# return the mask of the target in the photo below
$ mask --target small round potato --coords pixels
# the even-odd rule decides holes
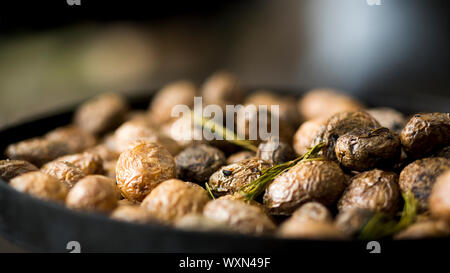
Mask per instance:
[[[56,178],[38,171],[28,172],[14,178],[10,181],[10,186],[15,189],[21,192],[27,193],[33,196],[41,199],[59,202],[63,203],[65,199],[68,192],[67,187]]]
[[[147,210],[158,219],[167,223],[171,223],[190,213],[201,213],[204,207],[210,200],[207,193],[203,188],[196,184],[175,179],[170,179],[161,183],[149,193],[140,205]]]
[[[227,105],[234,105],[240,102],[243,93],[238,79],[233,75],[226,72],[217,72],[210,76],[205,82],[202,87],[201,94],[206,105],[213,104],[218,105],[224,108]]]
[[[416,159],[423,157],[436,149],[450,144],[450,113],[425,113],[423,114],[417,114],[412,117],[403,129],[401,133],[401,140],[403,147],[409,156]]]
[[[417,222],[411,225],[394,236],[394,239],[403,240],[420,239],[431,238],[446,237],[450,235],[450,227],[445,223],[441,221],[431,220],[426,221]]]
[[[57,158],[55,161],[61,161],[68,162],[72,164],[81,169],[86,175],[99,174],[103,174],[104,172],[103,166],[103,162],[102,158],[98,155],[94,153],[88,152],[84,152],[82,153],[69,155]]]
[[[304,239],[327,240],[340,240],[345,239],[345,234],[335,227],[332,222],[312,221],[300,221],[290,218],[281,224],[277,232],[278,236],[286,238],[300,238]]]
[[[219,195],[233,194],[241,189],[242,187],[247,185],[258,178],[259,178],[263,170],[268,168],[273,165],[269,162],[255,158],[250,158],[236,163],[225,166],[221,168],[210,176],[209,180],[209,184],[213,192]]]
[[[401,131],[405,125],[407,121],[404,115],[396,110],[391,108],[385,107],[378,107],[380,108],[376,108],[368,109],[367,112],[371,115],[379,122],[382,127],[385,127],[396,133],[401,133]]]
[[[235,163],[251,158],[255,157],[257,155],[253,152],[249,151],[241,151],[231,155],[228,157],[226,162],[228,165],[231,164]]]
[[[274,232],[276,226],[262,209],[256,206],[251,205],[243,201],[230,198],[220,198],[209,202],[206,205],[203,212],[206,217],[215,221],[228,225],[232,231],[248,234],[256,235]]]
[[[257,154],[256,156],[261,159],[269,162],[273,164],[280,164],[291,160],[295,158],[296,154],[289,144],[283,142],[276,139],[271,139],[266,142],[259,144]]]
[[[124,121],[128,109],[128,105],[124,98],[117,94],[108,93],[100,95],[89,100],[80,106],[77,110],[74,116],[74,123],[85,131],[95,135],[103,134],[117,127],[120,123]]]
[[[321,203],[315,202],[308,202],[303,205],[293,212],[291,219],[295,219],[297,221],[309,221],[328,222],[332,222],[332,215],[330,211],[323,205]]]
[[[398,177],[394,172],[387,172],[376,169],[375,170],[367,171],[354,176],[351,180],[349,185],[345,190],[341,198],[338,203],[338,209],[341,211],[347,210],[351,208],[357,208],[368,209],[377,212],[382,212],[392,216],[398,211],[400,199],[400,195],[399,188],[397,183]]]
[[[208,218],[202,214],[192,213],[193,214],[188,214],[182,217],[175,222],[174,226],[178,228],[195,231],[211,231],[230,232],[230,228],[225,223],[216,221]]]
[[[429,196],[437,178],[446,171],[450,169],[450,160],[445,158],[437,157],[433,158],[426,158],[414,161],[408,165],[401,171],[399,179],[399,185],[402,192],[405,193],[411,191],[418,202],[419,212],[427,211],[429,207]]]
[[[7,159],[5,160],[0,160],[0,179],[2,179],[8,182],[9,181],[15,177],[23,174],[26,173],[39,170],[37,167],[30,163],[26,161],[20,160],[13,160]]]
[[[401,153],[401,145],[399,136],[395,133],[393,133],[387,128],[381,127],[375,130],[367,129],[356,129],[339,137],[335,146],[335,153],[337,158],[341,165],[348,169],[358,171],[363,171],[372,169],[376,167],[392,169],[395,163],[399,160]]]
[[[192,145],[197,144],[206,143],[203,137],[203,129],[197,126],[196,127],[189,114],[181,117],[162,126],[160,129],[163,135],[167,136],[176,142],[180,147],[185,148]]]
[[[108,213],[114,210],[117,206],[117,192],[114,186],[114,181],[107,177],[99,175],[89,175],[79,181],[74,186],[67,195],[66,202],[67,207],[74,209],[85,211],[92,211],[104,213]]]
[[[139,141],[128,150],[122,153],[119,158],[116,167],[116,177],[118,187],[124,197],[132,201],[140,202],[160,183],[166,180],[176,177],[176,170],[174,158],[172,156],[164,147],[156,143],[143,141]]]
[[[145,224],[156,221],[154,216],[149,212],[143,208],[139,206],[125,205],[119,205],[111,214],[111,218],[114,219],[127,222],[131,222],[136,223]]]
[[[438,177],[434,186],[431,193],[429,201],[430,211],[432,215],[436,218],[441,219],[450,223],[450,169]]]
[[[335,222],[336,227],[350,237],[356,237],[362,230],[375,214],[374,210],[364,209],[356,207],[353,207],[339,212],[336,217]]]
[[[276,177],[266,190],[264,197],[264,204],[273,215],[290,215],[299,207],[304,203],[313,201],[322,203],[327,206],[332,205],[340,195],[346,186],[346,179],[343,172],[335,162],[326,160],[315,160],[300,162],[286,172]]]
[[[95,137],[91,134],[87,132],[76,126],[70,125],[68,126],[60,127],[51,131],[45,135],[45,138],[54,141],[58,141],[67,143],[67,144],[74,153],[84,152],[83,151],[94,146],[97,141]]]
[[[302,155],[306,153],[313,146],[312,144],[318,134],[321,127],[326,125],[327,118],[319,117],[314,119],[304,122],[298,129],[294,136],[293,141],[293,146],[295,151],[298,155]]]
[[[55,177],[65,184],[68,188],[72,188],[78,181],[87,175],[79,168],[73,164],[69,162],[56,160],[48,163],[44,165],[41,169],[42,172]]]

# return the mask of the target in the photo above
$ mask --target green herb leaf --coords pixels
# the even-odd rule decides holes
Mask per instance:
[[[212,200],[216,199],[207,181],[205,184],[205,187]]]

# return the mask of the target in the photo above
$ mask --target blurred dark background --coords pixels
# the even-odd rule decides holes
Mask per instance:
[[[200,84],[204,78],[216,70],[224,69],[237,74],[245,85],[291,88],[298,91],[320,86],[334,87],[363,98],[382,101],[394,94],[403,100],[414,103],[425,94],[429,97],[450,97],[449,70],[449,1],[381,0],[381,5],[369,5],[367,0],[243,1],[162,1],[158,2],[136,1],[105,1],[81,0],[81,6],[69,6],[66,0],[53,1],[14,1],[0,4],[0,126],[84,99],[104,91],[131,92],[138,90],[151,90],[175,79],[188,78]],[[427,104],[426,99],[418,103]],[[0,242],[0,250],[5,243]],[[9,251],[13,248],[3,247]]]

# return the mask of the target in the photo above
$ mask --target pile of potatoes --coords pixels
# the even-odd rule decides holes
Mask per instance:
[[[60,203],[74,210],[104,214],[114,219],[141,224],[155,223],[189,230],[206,231],[235,232],[252,235],[271,235],[289,238],[344,239],[355,238],[375,213],[382,213],[394,217],[400,215],[403,205],[402,193],[412,192],[418,203],[418,217],[414,223],[394,236],[399,239],[450,236],[450,115],[446,113],[420,113],[409,116],[390,108],[368,108],[354,98],[332,89],[313,89],[300,98],[265,90],[257,90],[247,95],[235,75],[220,71],[210,77],[199,87],[187,80],[171,83],[157,92],[146,110],[132,110],[125,99],[117,94],[103,94],[87,101],[76,110],[72,123],[37,137],[9,145],[5,152],[6,159],[0,161],[0,178],[8,182],[12,188],[39,198]],[[191,126],[185,118],[173,118],[170,113],[175,105],[182,104],[192,107],[195,96],[202,96],[204,104],[257,106],[262,105],[279,105],[279,139],[257,139],[258,152],[245,150],[226,141],[214,140],[199,140],[187,137],[180,139],[183,134],[193,136],[198,127]],[[303,161],[277,176],[268,186],[262,196],[250,201],[243,199],[239,191],[260,177],[267,168],[298,158],[319,142],[326,145],[320,159]],[[248,121],[236,120],[236,124],[242,122],[243,126],[234,126],[246,136],[248,132]],[[205,188],[205,182],[209,185],[208,189],[216,198],[212,198]]]

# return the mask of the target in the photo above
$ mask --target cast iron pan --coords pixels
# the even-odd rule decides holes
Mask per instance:
[[[40,200],[18,192],[9,187],[6,182],[0,180],[0,232],[5,238],[29,251],[48,252],[69,252],[66,245],[71,241],[76,241],[80,243],[82,252],[201,252],[205,253],[216,252],[281,252],[304,251],[321,253],[325,248],[329,251],[345,252],[346,249],[365,249],[366,242],[359,241],[331,242],[304,240],[291,240],[268,237],[258,237],[210,232],[196,232],[186,231],[155,225],[143,225],[114,221],[102,215],[83,213],[67,209],[60,205]],[[52,129],[70,123],[75,106],[66,110],[4,129],[0,131],[0,151],[4,151],[7,145],[21,140],[44,134]],[[365,97],[361,98],[370,106],[390,106],[407,113],[413,113],[423,111],[432,111],[449,112],[450,98],[436,98],[423,96],[397,97],[387,94],[383,96],[378,94],[377,97]],[[153,92],[149,92],[145,94],[128,98],[134,109],[146,108]],[[392,245],[409,243],[407,242],[385,242]],[[439,242],[448,243],[448,238]],[[294,93],[289,91],[281,93]]]

